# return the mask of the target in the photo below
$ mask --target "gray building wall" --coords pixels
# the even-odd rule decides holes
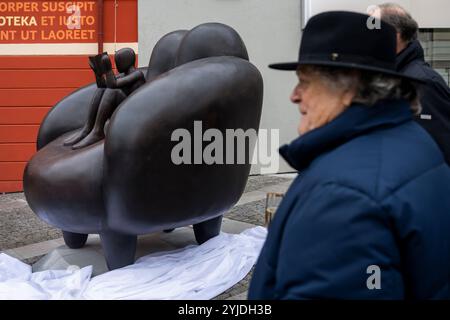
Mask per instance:
[[[366,13],[369,6],[376,5],[387,2],[393,2],[402,6],[410,12],[421,28],[450,28],[450,19],[449,15],[450,9],[450,0],[363,0],[301,0],[304,4],[305,8],[304,13],[307,18],[324,11],[335,10],[346,10]]]
[[[247,47],[251,62],[258,67],[263,76],[265,89],[263,111],[260,128],[265,129],[279,129],[280,145],[291,141],[297,137],[297,127],[300,116],[296,106],[290,103],[289,98],[291,91],[296,83],[296,77],[294,72],[281,72],[268,69],[267,64],[275,62],[296,60],[298,52],[301,24],[300,20],[301,12],[301,5],[300,0],[145,0],[139,0],[138,4],[139,48],[139,65],[143,66],[148,64],[152,49],[161,36],[169,32],[179,29],[190,29],[201,23],[212,22],[220,22],[231,26],[240,34]],[[281,159],[278,172],[290,172],[294,171]],[[254,165],[251,172],[255,174],[261,173],[260,166]]]

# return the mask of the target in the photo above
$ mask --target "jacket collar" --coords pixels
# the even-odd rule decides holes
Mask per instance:
[[[410,42],[406,48],[397,55],[396,61],[397,67],[397,71],[401,71],[409,64],[413,61],[416,60],[425,61],[423,48],[418,40],[413,40],[415,41]]]
[[[412,120],[412,114],[409,103],[405,100],[384,100],[372,107],[365,106],[360,104],[353,104],[335,119],[326,125],[303,135],[292,142],[288,145],[282,146],[279,151],[282,157],[294,168],[299,171],[305,170],[313,160],[322,154],[339,146],[358,136],[363,135],[371,131],[383,128],[393,127],[408,121]]]

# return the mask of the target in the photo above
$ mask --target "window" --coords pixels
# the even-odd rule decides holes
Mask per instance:
[[[449,86],[450,84],[450,29],[421,29],[419,33],[419,39],[424,49],[425,53],[425,60],[439,73],[440,73]]]

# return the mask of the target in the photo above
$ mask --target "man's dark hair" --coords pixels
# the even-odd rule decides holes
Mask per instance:
[[[397,4],[393,3],[385,3],[378,6],[381,10],[381,19],[386,22],[394,26],[401,36],[402,40],[408,43],[412,41],[417,39],[418,35],[418,24],[412,17],[404,8]]]

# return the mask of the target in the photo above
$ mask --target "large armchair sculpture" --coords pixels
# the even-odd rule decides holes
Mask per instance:
[[[200,244],[219,234],[223,214],[238,201],[244,189],[251,164],[175,164],[171,158],[172,149],[178,142],[172,140],[172,133],[177,129],[186,129],[194,138],[194,122],[202,121],[203,130],[214,128],[225,134],[226,129],[258,129],[262,105],[263,84],[260,73],[248,60],[246,48],[236,31],[223,24],[207,23],[188,31],[175,31],[164,36],[155,46],[146,73],[146,82],[121,103],[105,127],[105,139],[89,146],[75,150],[63,142],[82,127],[87,117],[89,103],[96,89],[95,84],[84,87],[66,97],[52,108],[41,125],[37,141],[38,151],[28,164],[24,174],[24,190],[29,205],[38,216],[50,224],[62,229],[66,244],[72,248],[80,248],[85,244],[88,234],[99,234],[107,263],[110,270],[134,263],[137,235],[192,225],[197,240]],[[246,152],[252,153],[248,144]]]

